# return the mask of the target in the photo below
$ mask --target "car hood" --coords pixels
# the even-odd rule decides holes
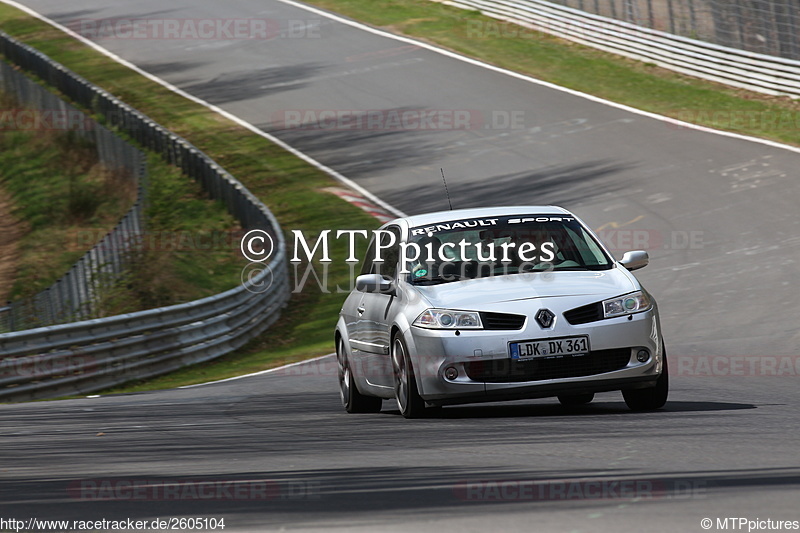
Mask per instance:
[[[545,298],[591,296],[597,300],[608,298],[639,290],[640,286],[630,274],[621,268],[614,268],[603,271],[572,271],[510,275],[459,281],[427,286],[416,286],[417,290],[429,301],[432,307],[460,309],[476,309],[483,305]]]

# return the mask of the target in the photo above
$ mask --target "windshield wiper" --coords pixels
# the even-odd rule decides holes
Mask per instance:
[[[455,281],[459,281],[463,279],[472,279],[468,276],[462,276],[459,274],[447,274],[449,275],[435,276],[427,276],[416,278],[413,281],[414,284],[433,284],[446,283]]]
[[[554,267],[553,271],[590,271],[605,270],[609,269],[612,265],[584,265],[580,266],[576,266]]]

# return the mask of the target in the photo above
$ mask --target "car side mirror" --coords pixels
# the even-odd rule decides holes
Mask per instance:
[[[628,251],[623,256],[619,263],[629,271],[633,271],[644,267],[649,264],[649,254],[645,251]]]
[[[362,292],[375,293],[394,294],[394,288],[392,280],[379,274],[364,274],[356,277],[356,289]]]

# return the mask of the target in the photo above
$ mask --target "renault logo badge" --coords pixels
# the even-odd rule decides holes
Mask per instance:
[[[553,323],[555,316],[550,310],[545,308],[546,309],[541,309],[536,313],[535,318],[539,325],[544,329],[549,328],[553,325]]]

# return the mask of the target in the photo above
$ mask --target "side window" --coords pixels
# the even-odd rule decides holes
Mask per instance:
[[[372,272],[373,261],[375,254],[376,239],[373,237],[369,245],[365,256],[362,265],[360,274],[368,274]]]
[[[394,235],[394,241],[391,247],[385,248],[392,240],[389,234],[383,233],[380,235],[382,248],[381,259],[384,261],[374,261],[375,257],[374,240],[371,244],[370,249],[371,256],[367,259],[371,262],[371,267],[368,272],[371,273],[377,273],[389,278],[394,279],[396,275],[398,262],[400,257],[400,229],[394,225],[386,229]]]

